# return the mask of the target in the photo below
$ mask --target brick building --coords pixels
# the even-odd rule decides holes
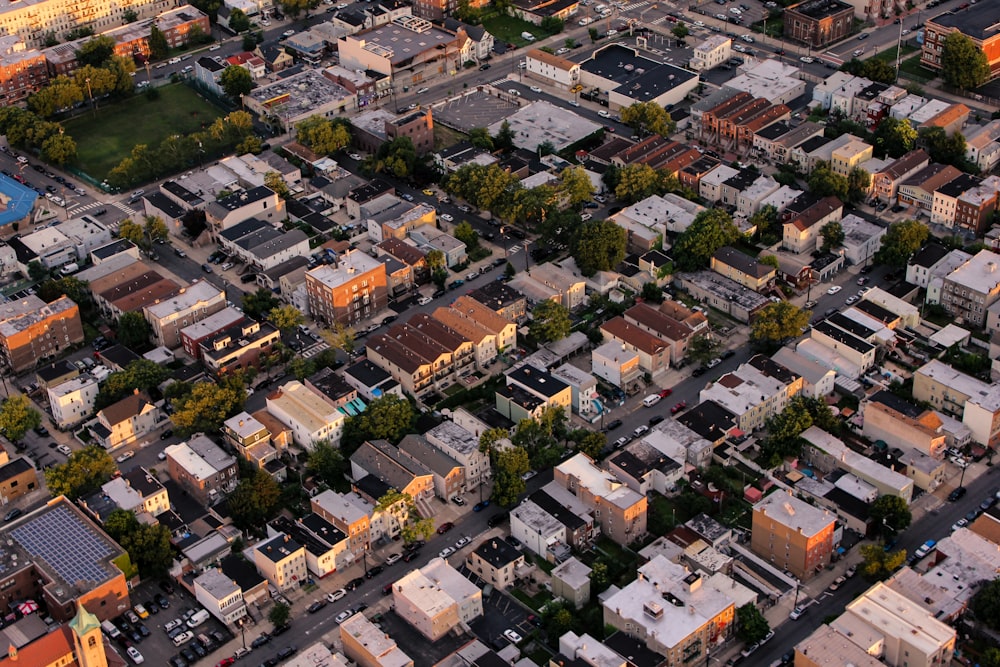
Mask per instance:
[[[807,44],[815,48],[819,48],[842,39],[851,33],[855,10],[853,6],[841,0],[809,0],[786,8],[784,14],[784,37]]]

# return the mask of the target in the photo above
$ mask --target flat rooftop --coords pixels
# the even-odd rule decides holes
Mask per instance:
[[[559,151],[603,129],[601,125],[545,101],[535,101],[523,107],[505,119],[514,135],[514,144],[519,148],[535,151],[540,143],[549,142]],[[494,134],[499,131],[504,121],[500,120],[489,127],[490,132]]]
[[[591,59],[581,63],[581,69],[594,75],[619,84],[613,90],[637,101],[650,101],[671,90],[696,78],[698,73],[670,64],[659,62],[640,55],[639,51],[617,44],[613,44],[594,53]]]
[[[456,36],[435,27],[427,20],[412,16],[398,17],[393,22],[345,38],[363,43],[362,47],[386,58],[394,65],[405,62],[430,49],[442,48],[455,41]]]
[[[811,537],[817,534],[836,521],[836,515],[813,506],[797,498],[789,493],[779,491],[771,494],[754,506],[754,512],[761,511],[769,518],[793,531],[801,532],[807,537]]]
[[[965,35],[976,40],[984,41],[1000,33],[1000,5],[991,2],[979,4],[975,7],[965,10],[956,10],[937,15],[928,21],[944,27],[955,28]]]

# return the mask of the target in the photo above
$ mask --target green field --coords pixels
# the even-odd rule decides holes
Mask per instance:
[[[519,46],[525,46],[531,43],[521,37],[521,32],[529,32],[538,40],[550,36],[538,26],[518,18],[507,15],[494,15],[488,17],[484,17],[482,21],[483,27],[487,29],[497,40]]]
[[[98,181],[103,180],[111,169],[131,153],[132,148],[139,143],[154,146],[170,135],[192,133],[209,125],[224,112],[198,95],[195,91],[179,83],[156,89],[160,92],[159,98],[151,101],[142,95],[99,108],[96,115],[90,112],[62,124],[77,143],[79,168]]]

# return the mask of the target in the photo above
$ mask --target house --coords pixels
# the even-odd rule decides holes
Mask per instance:
[[[497,355],[516,346],[517,342],[515,323],[496,313],[468,295],[459,296],[450,306],[437,308],[434,312],[433,317],[447,327],[463,335],[474,344],[477,368],[484,371],[495,362]]]
[[[550,562],[565,560],[571,555],[570,547],[581,549],[589,548],[599,531],[595,529],[594,513],[571,493],[554,482],[534,492],[510,512],[510,534],[534,553]]]
[[[517,582],[528,568],[523,554],[501,537],[487,539],[475,549],[469,553],[466,559],[466,567],[483,581],[499,590],[505,590]]]
[[[236,458],[227,453],[204,434],[195,434],[187,441],[168,446],[164,451],[170,476],[180,487],[201,503],[205,505],[214,504],[235,488],[238,482],[238,468]]]
[[[638,325],[629,322],[623,317],[619,316],[603,323],[600,329],[606,342],[611,342],[637,355],[640,371],[653,374],[669,368],[671,361],[671,347],[657,336],[648,332]]]
[[[800,391],[803,383],[801,378],[763,355],[757,355],[734,371],[724,375],[700,391],[699,398],[702,402],[711,401],[722,407],[735,416],[737,427],[746,434],[763,427],[767,419],[783,411],[789,399]]]
[[[829,625],[825,624],[820,626],[810,635],[796,645],[794,656],[795,664],[804,667],[820,667],[833,664],[850,664],[856,667],[879,667],[884,664]]]
[[[670,348],[670,363],[677,366],[686,358],[688,344],[693,337],[701,332],[707,331],[708,321],[703,313],[691,310],[676,301],[666,301],[657,309],[646,303],[640,303],[627,310],[623,315],[626,322],[637,326],[642,330],[656,337]]]
[[[275,224],[280,223],[284,217],[284,201],[276,193],[265,186],[260,186],[252,189],[236,192],[219,199],[206,207],[207,223],[214,239],[220,232],[246,220],[255,218]]]
[[[34,466],[26,458],[18,457],[4,463],[0,467],[0,498],[6,503],[12,502],[23,496],[35,491],[38,487],[38,476]]]
[[[840,222],[844,237],[841,246],[844,258],[854,266],[867,265],[869,261],[873,259],[881,246],[882,237],[888,232],[887,228],[873,223],[853,214],[848,214],[842,218]],[[816,239],[818,250],[822,248],[823,242],[821,236]]]
[[[569,558],[555,567],[551,573],[552,594],[567,601],[575,608],[580,609],[590,601],[591,594],[590,585],[590,574],[592,569],[579,560],[575,556]]]
[[[810,252],[815,248],[816,240],[820,235],[821,229],[830,222],[839,222],[843,216],[843,204],[835,195],[819,198],[811,194],[805,194],[791,204],[781,216],[782,230],[782,247],[796,253]]]
[[[393,603],[397,614],[430,641],[436,641],[459,625],[467,625],[483,614],[482,591],[442,558],[433,558],[422,568],[412,570],[392,584]]]
[[[524,61],[526,65],[524,72],[528,78],[540,81],[547,85],[553,86],[571,92],[573,88],[579,84],[581,73],[580,64],[559,56],[537,49],[530,49],[525,55]]]
[[[962,174],[951,181],[940,186],[933,194],[931,209],[931,223],[953,228],[955,222],[957,199],[968,191],[977,188],[983,180],[969,174]]]
[[[363,398],[370,400],[389,393],[393,393],[402,398],[404,397],[401,385],[393,379],[390,373],[366,359],[358,362],[343,371],[343,376],[346,382],[356,389]]]
[[[817,508],[784,491],[775,491],[753,507],[751,547],[754,552],[780,569],[787,570],[800,579],[809,579],[822,570],[831,560],[834,548],[834,530],[836,516],[825,510]]]
[[[812,426],[801,434],[805,444],[802,460],[810,464],[822,472],[830,472],[839,468],[870,485],[881,495],[895,495],[909,503],[913,493],[913,481],[889,468],[848,448],[843,441],[815,426]]]
[[[628,444],[625,449],[612,454],[606,459],[605,466],[616,478],[638,493],[645,494],[653,490],[665,494],[675,489],[684,471],[682,463],[674,460],[649,443],[642,440]]]
[[[630,544],[646,534],[646,522],[647,498],[630,489],[607,472],[602,470],[585,454],[579,453],[555,467],[555,482],[578,497],[584,505],[600,513],[600,526],[603,533],[619,544]]]
[[[710,266],[712,270],[721,275],[732,280],[745,287],[758,292],[765,291],[773,282],[776,276],[776,269],[772,266],[761,263],[754,258],[731,247],[727,246],[720,249],[712,256]]]
[[[349,660],[361,667],[414,667],[414,662],[383,629],[379,628],[362,613],[358,612],[340,624],[339,634],[344,653]]]
[[[308,576],[305,553],[305,549],[287,535],[279,534],[257,544],[252,548],[253,554],[253,561],[261,575],[265,577],[276,590],[283,592],[298,587]]]
[[[912,206],[924,210],[930,210],[933,204],[934,192],[939,188],[960,176],[961,172],[953,166],[936,163],[932,163],[927,166],[902,182],[898,187],[898,200],[901,205]]]
[[[371,502],[376,503],[390,490],[394,489],[403,494],[408,494],[419,506],[432,498],[434,494],[434,475],[427,466],[403,454],[398,448],[383,440],[374,440],[363,443],[351,457],[351,476],[354,480],[356,489],[368,498]],[[398,533],[398,527],[393,533]]]
[[[89,374],[79,376],[48,388],[48,400],[53,422],[58,428],[63,429],[69,428],[80,423],[91,416],[94,410],[99,389],[98,380]]]
[[[464,467],[445,453],[431,444],[426,437],[414,434],[406,434],[398,445],[399,452],[410,460],[427,468],[432,473],[435,495],[446,502],[455,497],[462,495],[466,488],[466,484]]]
[[[88,497],[81,499],[82,506],[103,524],[114,511],[122,510],[134,513],[141,523],[152,523],[161,515],[171,510],[169,495],[165,486],[148,471],[141,467],[137,467],[104,483],[99,490]]]
[[[380,538],[381,533],[372,534],[374,512],[374,505],[354,492],[343,494],[327,490],[311,498],[311,508],[314,513],[333,526],[347,537],[349,551],[354,562],[370,548],[371,543]]]
[[[996,384],[987,383],[959,371],[938,360],[931,360],[916,370],[913,376],[913,398],[919,401],[926,401],[946,414],[961,418],[962,423],[971,430],[973,441],[993,449],[1000,443],[1000,389]]]
[[[99,443],[107,450],[113,450],[132,443],[154,430],[163,419],[163,415],[157,406],[151,403],[149,396],[138,390],[101,410],[97,414],[97,423],[91,426],[91,432]]]
[[[247,609],[240,586],[218,569],[208,569],[193,580],[193,586],[196,600],[205,609],[225,625],[230,626],[234,624],[238,624],[241,619],[247,616]]]
[[[895,200],[898,192],[899,185],[918,173],[928,166],[930,159],[928,154],[922,149],[916,149],[910,151],[876,173],[871,174],[871,182],[873,193],[876,197],[886,202],[891,202]]]
[[[1000,298],[1000,256],[989,250],[983,249],[944,278],[941,297],[941,303],[951,316],[955,317],[957,322],[982,328],[986,322],[988,308]]]
[[[694,47],[689,67],[695,71],[708,70],[712,69],[728,62],[732,54],[732,38],[718,34],[710,36]]]
[[[984,235],[991,220],[1000,203],[1000,176],[990,175],[983,179],[974,186],[959,194],[955,203],[954,224],[957,228],[972,233],[978,237]]]
[[[489,477],[491,469],[488,455],[479,449],[479,437],[483,434],[473,432],[454,421],[446,420],[424,433],[427,443],[461,466],[463,470],[464,493],[475,489]]]
[[[469,297],[491,309],[495,313],[515,323],[522,323],[527,316],[527,300],[524,294],[504,283],[496,281],[491,281],[481,287],[475,289],[468,294]]]
[[[1000,119],[992,120],[981,126],[968,128],[965,132],[966,140],[966,158],[977,166],[982,173],[990,173],[1000,162]]]
[[[267,411],[292,430],[294,442],[307,450],[312,450],[319,442],[326,442],[334,446],[339,443],[346,418],[345,412],[332,406],[317,392],[296,380],[291,380],[266,397]]]
[[[604,379],[612,385],[631,392],[642,376],[642,370],[639,364],[639,354],[629,349],[621,343],[615,340],[608,340],[591,351],[592,372],[597,377]]]
[[[820,399],[833,393],[836,374],[833,370],[799,354],[790,347],[782,347],[771,357],[774,361],[796,375],[802,378],[803,383],[802,388],[803,395],[813,398]]]
[[[179,333],[180,341],[183,349],[186,354],[196,360],[201,360],[202,343],[244,320],[244,316],[242,312],[233,307],[226,307],[221,310],[181,329]]]
[[[681,275],[681,285],[696,299],[731,316],[739,321],[749,323],[755,315],[770,302],[766,297],[730,279],[711,271],[701,271]]]
[[[234,324],[202,339],[199,343],[199,356],[209,372],[218,377],[244,369],[258,366],[262,357],[269,355],[280,338],[280,332],[270,322],[258,322],[248,318],[244,318]]]

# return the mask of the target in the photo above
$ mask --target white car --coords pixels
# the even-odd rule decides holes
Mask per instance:
[[[801,58],[800,56],[800,61],[807,64],[810,64],[814,62],[813,58],[809,56],[802,56]]]
[[[464,536],[458,540],[455,544],[456,550],[463,547],[471,542],[471,538],[467,536]]]
[[[138,665],[144,663],[144,658],[140,652],[134,647],[127,647],[127,653],[134,663]]]
[[[422,87],[416,91],[416,94],[423,94],[429,92],[429,87]]]
[[[194,633],[189,630],[178,635],[172,640],[175,646],[178,647],[189,641],[194,638]]]
[[[72,450],[67,446],[63,444],[59,444],[56,448],[59,452],[69,457],[72,453]]]
[[[961,518],[950,527],[953,532],[968,525],[968,521],[964,518]]]
[[[611,29],[607,31],[607,36],[610,37],[614,36],[618,34],[618,31],[615,29]]]
[[[221,45],[217,44],[213,45],[207,50],[212,51],[216,51],[221,49]]]
[[[119,463],[123,463],[128,460],[135,456],[135,451],[126,451],[115,460]]]
[[[850,295],[845,301],[846,305],[851,305],[859,300],[859,297],[856,295]]]
[[[598,116],[602,118],[610,118],[610,113],[607,111],[602,109],[598,111]]]
[[[830,287],[827,291],[828,296],[829,295],[833,295],[841,291],[843,287],[836,285]]]
[[[556,51],[557,56],[558,55],[562,55],[569,52],[571,50],[570,49],[566,47],[562,47]]]
[[[537,93],[541,93],[542,91],[540,87],[534,86],[532,86],[528,89],[532,92]]]
[[[508,629],[503,632],[504,637],[513,643],[516,644],[520,643],[523,639],[519,634],[512,629]]]
[[[336,616],[334,620],[338,625],[345,621],[353,615],[353,610],[345,610]]]
[[[750,35],[746,34],[741,36],[741,38],[744,42],[751,43],[755,43],[755,39]]]
[[[267,19],[263,19],[262,21],[261,19],[261,24],[266,27],[269,27],[270,25],[270,21]]]
[[[453,216],[449,214],[445,213],[439,216],[441,219],[450,222],[454,220]]]
[[[289,37],[295,34],[295,30],[291,29],[287,30],[282,33],[284,37]]]
[[[736,51],[741,53],[745,53],[747,52],[747,48],[742,45],[738,44],[733,44],[732,49]]]
[[[342,588],[330,593],[326,597],[329,603],[333,603],[343,598],[347,595],[347,591]]]
[[[426,305],[432,301],[431,297],[425,295],[425,296],[420,297],[418,300],[418,305],[422,305],[420,306]]]
[[[696,20],[693,24],[694,26],[699,27],[704,27],[705,25],[705,23],[699,20]]]
[[[352,153],[348,155],[352,160],[359,161],[363,159],[361,155],[356,153]]]
[[[444,559],[455,553],[456,549],[451,546],[449,546],[439,552],[438,556]]]
[[[394,564],[402,559],[402,555],[397,553],[392,554],[386,558],[385,563],[386,567]]]
[[[341,10],[347,8],[349,5],[345,3],[340,3],[335,7],[339,10]]]

